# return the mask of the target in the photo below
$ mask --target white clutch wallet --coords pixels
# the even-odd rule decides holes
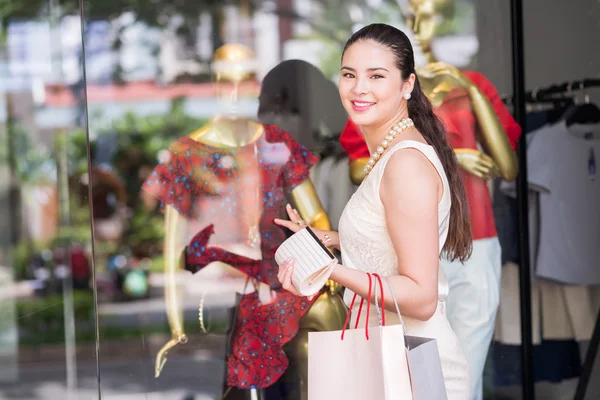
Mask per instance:
[[[310,228],[306,227],[292,235],[280,245],[275,254],[275,260],[280,267],[287,259],[292,258],[295,260],[292,282],[298,290],[304,296],[310,296],[316,294],[323,286],[329,278],[338,260],[321,242]]]

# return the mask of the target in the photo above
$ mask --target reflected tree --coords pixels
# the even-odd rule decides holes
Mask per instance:
[[[394,0],[312,0],[310,13],[300,13],[292,0],[235,0],[171,1],[149,0],[85,0],[83,10],[86,21],[113,21],[126,14],[131,16],[126,24],[121,24],[113,44],[113,50],[119,50],[122,45],[122,32],[133,24],[142,23],[149,27],[164,28],[172,27],[173,21],[177,21],[176,33],[190,50],[197,46],[197,32],[202,14],[210,15],[212,28],[214,33],[213,50],[223,45],[221,34],[226,6],[237,6],[242,14],[250,16],[257,10],[274,13],[284,20],[288,19],[295,22],[301,22],[311,27],[314,32],[304,39],[321,40],[328,49],[340,49],[355,25],[370,21],[389,22],[400,19],[400,9]],[[38,19],[50,15],[52,0],[0,0],[0,20],[4,28],[11,20]],[[79,0],[59,0],[60,15],[71,15],[79,13]],[[114,75],[116,82],[122,81],[118,65]]]

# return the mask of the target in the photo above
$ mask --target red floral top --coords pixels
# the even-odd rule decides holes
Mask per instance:
[[[255,144],[237,148],[215,148],[184,137],[174,142],[170,148],[170,160],[159,164],[144,184],[143,189],[158,198],[163,206],[170,205],[192,222],[202,221],[202,228],[198,229],[186,248],[186,266],[193,274],[214,261],[220,261],[235,267],[249,276],[267,284],[277,293],[276,300],[268,304],[261,303],[256,292],[242,296],[231,352],[228,361],[228,385],[243,388],[265,388],[276,382],[287,369],[288,360],[281,348],[297,334],[300,319],[308,310],[311,304],[305,297],[298,297],[282,289],[277,277],[278,267],[274,259],[275,250],[287,238],[282,228],[274,224],[273,220],[283,214],[287,196],[297,186],[308,178],[310,169],[318,160],[317,156],[297,143],[290,134],[275,126],[264,124],[265,132]],[[259,224],[261,260],[256,260],[235,254],[214,245],[222,234],[232,236],[240,222],[239,211],[242,203],[230,189],[236,187],[235,183],[239,178],[231,167],[231,160],[239,159],[244,154],[257,154],[260,180],[259,192],[262,208]]]

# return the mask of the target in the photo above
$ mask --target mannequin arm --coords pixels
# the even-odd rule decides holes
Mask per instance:
[[[331,223],[318,197],[315,187],[310,179],[307,179],[291,191],[291,200],[292,204],[298,211],[307,224],[315,228],[323,230],[331,230]]]
[[[482,144],[485,149],[490,155],[497,165],[499,170],[500,175],[504,180],[511,181],[516,178],[518,171],[518,164],[516,154],[512,149],[510,145],[505,132],[490,102],[477,86],[470,84],[468,91],[471,101],[473,109],[480,127]]]
[[[182,257],[185,246],[183,242],[183,236],[181,233],[185,231],[186,220],[173,208],[167,205],[165,217],[165,228],[166,234],[164,246],[165,270],[166,278],[165,293],[165,297],[167,309],[167,314],[172,335],[175,337],[184,336],[182,311],[180,308],[177,293],[177,281],[176,276],[177,272],[181,270]]]
[[[156,358],[155,371],[155,377],[159,376],[166,361],[166,355],[171,348],[180,343],[186,343],[188,339],[184,331],[183,322],[183,314],[179,302],[177,288],[177,272],[181,269],[182,256],[185,246],[183,235],[185,228],[186,221],[173,207],[167,206],[165,212],[165,237],[164,246],[165,280],[166,278],[164,293],[168,321],[171,332],[171,340],[166,343],[159,351]]]

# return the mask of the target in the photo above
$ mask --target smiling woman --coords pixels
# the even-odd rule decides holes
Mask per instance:
[[[412,139],[433,147],[441,163],[450,184],[449,190],[452,203],[451,223],[444,251],[450,259],[458,259],[463,261],[469,257],[471,252],[471,242],[469,220],[464,188],[460,179],[456,157],[446,138],[444,126],[434,113],[431,104],[423,92],[415,71],[414,53],[409,39],[402,31],[384,24],[372,24],[356,32],[346,43],[343,54],[339,86],[340,97],[353,122],[361,128],[371,155],[377,152],[378,148],[383,142],[385,147],[391,145],[390,135],[400,123],[410,118],[416,129],[408,130],[402,135],[402,139]]]
[[[457,338],[446,317],[445,303],[448,292],[448,284],[439,263],[441,252],[451,259],[466,260],[471,252],[471,239],[463,185],[459,178],[457,161],[446,139],[442,123],[433,115],[432,107],[422,91],[415,73],[413,49],[406,35],[397,29],[383,24],[372,24],[358,31],[348,41],[343,51],[339,88],[340,98],[351,118],[363,131],[371,156],[366,168],[368,175],[348,203],[340,219],[339,234],[327,233],[340,248],[345,266],[335,265],[330,278],[346,287],[345,301],[351,307],[354,293],[367,299],[370,288],[367,272],[389,277],[391,288],[384,288],[386,322],[399,323],[392,297],[397,299],[408,335],[436,338],[449,400],[469,400],[470,385],[467,363]],[[285,289],[300,294],[291,282],[294,263],[294,259],[282,264],[278,277]],[[374,311],[366,324],[378,325],[377,315]]]

